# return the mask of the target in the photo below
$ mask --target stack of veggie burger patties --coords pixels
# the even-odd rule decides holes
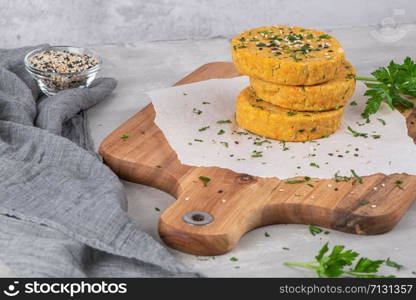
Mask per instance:
[[[323,32],[299,27],[277,26],[268,26],[248,30],[234,37],[231,43],[233,61],[238,71],[250,77],[250,86],[244,89],[237,98],[236,117],[238,125],[247,130],[262,136],[284,141],[306,141],[328,136],[333,133],[339,128],[344,111],[344,106],[354,93],[355,85],[355,71],[353,67],[345,58],[344,51],[339,42],[333,37]]]

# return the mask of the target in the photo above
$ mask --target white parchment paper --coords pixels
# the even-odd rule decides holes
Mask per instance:
[[[362,96],[366,87],[358,82],[354,97],[349,102],[355,101],[357,105],[347,105],[341,128],[334,134],[326,138],[304,143],[282,142],[262,138],[239,128],[235,120],[235,100],[239,92],[249,84],[247,76],[230,79],[216,79],[149,92],[156,112],[155,123],[162,131],[183,164],[197,166],[216,166],[247,174],[264,177],[275,177],[283,179],[301,176],[308,176],[318,178],[332,178],[336,172],[343,176],[351,176],[351,169],[361,176],[382,173],[386,174],[399,173],[416,174],[416,147],[407,133],[405,118],[397,111],[392,111],[384,104],[378,113],[372,117],[370,123],[365,123],[360,115],[365,105],[366,97]],[[354,137],[348,129],[348,125],[357,132],[367,133],[369,137]],[[228,119],[232,123],[217,123]]]

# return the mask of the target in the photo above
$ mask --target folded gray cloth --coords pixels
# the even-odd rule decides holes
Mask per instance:
[[[125,213],[126,199],[122,185],[116,175],[100,161],[98,155],[94,154],[85,116],[83,111],[106,98],[116,88],[116,80],[108,78],[96,79],[89,88],[63,91],[52,97],[42,96],[35,82],[24,69],[23,58],[32,48],[0,50],[0,259],[11,268],[18,277],[124,277],[197,276],[179,263],[164,247],[138,228]]]

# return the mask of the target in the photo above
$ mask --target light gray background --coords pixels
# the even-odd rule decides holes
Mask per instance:
[[[346,1],[324,0],[201,0],[116,0],[0,0],[0,39],[2,47],[12,47],[47,42],[53,44],[75,44],[79,45],[129,43],[141,41],[170,40],[195,38],[228,37],[244,29],[269,24],[286,24],[325,29],[379,24],[385,22],[410,23],[416,20],[415,0],[350,0]]]
[[[327,0],[285,0],[281,1],[261,0],[238,1],[234,0],[130,1],[78,0],[72,1],[32,0],[0,0],[0,47],[10,47],[47,42],[54,44],[93,45],[92,49],[101,54],[105,62],[100,75],[116,77],[120,83],[111,99],[92,108],[88,113],[93,138],[97,148],[103,139],[118,126],[147,105],[150,101],[143,92],[154,89],[168,87],[201,65],[213,61],[230,61],[229,37],[241,30],[260,25],[281,24],[301,25],[328,30],[342,43],[348,58],[360,74],[365,75],[392,59],[399,61],[409,55],[415,58],[416,40],[416,1],[388,0],[348,0],[343,1]],[[312,236],[305,225],[273,225],[256,229],[244,236],[235,249],[225,255],[214,257],[198,257],[171,250],[183,263],[207,276],[246,277],[314,277],[314,272],[282,266],[283,261],[310,261],[325,242],[329,241],[331,246],[341,244],[373,259],[384,259],[388,257],[406,266],[400,272],[384,267],[381,274],[412,277],[416,271],[416,260],[414,254],[416,246],[416,204],[414,204],[396,227],[389,233],[373,236],[360,236],[333,231],[328,235]],[[174,202],[174,198],[161,191],[138,184],[124,182],[129,202],[129,214],[139,227],[158,239],[157,225],[160,214]],[[0,262],[0,276],[13,276],[13,272]],[[238,262],[229,261],[233,256],[238,258]],[[143,40],[166,40],[177,40],[152,42]],[[270,237],[263,235],[267,231]]]

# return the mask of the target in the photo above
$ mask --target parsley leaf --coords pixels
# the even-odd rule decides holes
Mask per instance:
[[[383,263],[385,261],[381,260],[371,260],[367,258],[363,257],[359,259],[359,260],[355,266],[352,271],[354,272],[367,273],[373,273],[377,272],[379,268]]]
[[[323,230],[318,227],[311,225],[309,225],[309,232],[314,236],[321,233],[322,231]]]
[[[383,277],[377,274],[379,267],[386,261],[382,260],[372,260],[365,257],[360,257],[354,266],[354,263],[360,254],[352,250],[346,250],[344,245],[335,245],[329,254],[329,248],[327,242],[319,251],[315,257],[315,261],[303,263],[291,262],[285,262],[284,265],[302,267],[311,269],[315,271],[319,277],[338,277],[342,276],[347,277],[368,278]]]
[[[368,88],[364,95],[369,97],[366,103],[366,107],[362,114],[362,117],[368,120],[371,114],[375,114],[378,110],[382,102],[386,102],[391,109],[393,110],[397,108],[411,108],[415,105],[410,101],[403,97],[404,96],[416,97],[416,64],[410,57],[406,57],[403,64],[398,64],[393,61],[391,61],[387,67],[381,67],[370,74],[374,77],[363,77],[357,76],[356,79],[362,81]]]
[[[343,267],[352,265],[353,261],[359,254],[351,250],[344,250],[345,246],[341,245],[335,245],[330,255],[328,256],[323,255],[319,262],[321,266],[317,273],[321,277],[339,277],[343,272]]]

